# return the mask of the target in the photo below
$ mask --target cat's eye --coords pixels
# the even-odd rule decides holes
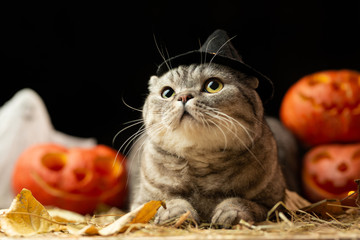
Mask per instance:
[[[208,93],[216,93],[222,90],[223,86],[224,86],[222,82],[219,79],[215,78],[211,78],[206,81],[204,85],[204,91]]]
[[[170,87],[165,87],[162,91],[161,96],[166,99],[172,97],[175,93],[175,91]]]

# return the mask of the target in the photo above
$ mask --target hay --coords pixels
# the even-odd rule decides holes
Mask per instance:
[[[334,239],[353,239],[360,238],[360,207],[342,205],[340,201],[325,200],[315,204],[311,204],[295,193],[287,191],[285,202],[280,202],[269,211],[267,220],[260,223],[250,223],[242,220],[230,229],[224,229],[219,226],[204,223],[197,225],[188,212],[179,218],[169,220],[161,226],[152,224],[145,224],[138,230],[134,232],[128,231],[127,236],[131,238],[143,238],[154,237],[168,239]]]
[[[335,217],[333,215],[326,220],[309,213],[298,211],[291,214],[279,212],[279,222],[267,221],[256,224],[241,221],[230,229],[217,229],[218,226],[212,226],[208,224],[197,225],[189,218],[176,228],[173,226],[177,223],[178,219],[173,219],[162,226],[151,224],[143,224],[140,226],[131,226],[141,228],[131,233],[130,227],[126,233],[127,237],[136,238],[146,238],[151,237],[175,239],[209,239],[211,236],[211,239],[303,239],[356,238],[360,238],[360,213],[359,209],[350,209],[343,214]]]
[[[177,218],[173,218],[161,225],[157,225],[152,222],[145,224],[136,223],[130,224],[125,232],[106,237],[96,236],[77,236],[73,235],[68,232],[61,232],[49,233],[26,238],[29,239],[50,239],[54,240],[63,239],[80,239],[84,240],[95,239],[136,239],[140,240],[145,239],[169,239],[173,240],[180,239],[188,240],[215,239],[320,239],[355,239],[360,238],[360,209],[358,206],[344,205],[344,201],[325,200],[314,204],[310,204],[295,193],[287,191],[285,201],[277,204],[269,211],[267,220],[260,223],[253,223],[242,220],[236,225],[226,229],[221,226],[205,223],[197,224],[189,212]],[[352,202],[353,203],[358,201],[357,195]],[[102,217],[110,217],[107,215],[102,215]],[[347,202],[352,199],[346,199]],[[97,223],[101,225],[102,221]]]

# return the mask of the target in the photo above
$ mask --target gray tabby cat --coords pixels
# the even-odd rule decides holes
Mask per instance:
[[[160,207],[154,222],[160,223],[189,211],[195,220],[224,225],[236,224],[241,218],[247,221],[261,221],[265,219],[268,210],[279,201],[284,199],[285,183],[278,159],[276,142],[264,116],[263,104],[256,90],[260,84],[258,78],[228,66],[202,60],[204,62],[174,67],[160,76],[152,76],[149,82],[149,93],[143,107],[143,119],[146,130],[134,146],[130,156],[131,196],[130,200],[132,209],[150,200],[165,200],[167,209]]]

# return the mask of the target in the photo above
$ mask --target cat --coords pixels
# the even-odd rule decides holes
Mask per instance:
[[[149,200],[164,200],[167,208],[161,207],[156,214],[155,223],[161,224],[188,211],[197,222],[204,221],[226,226],[238,223],[240,219],[247,221],[256,222],[265,220],[268,210],[284,198],[286,185],[278,159],[277,146],[274,136],[265,119],[262,98],[258,95],[259,79],[253,75],[225,65],[202,60],[203,62],[169,67],[164,73],[149,78],[149,92],[142,110],[144,126],[142,134],[135,143],[129,156],[130,188],[130,204],[132,210]]]

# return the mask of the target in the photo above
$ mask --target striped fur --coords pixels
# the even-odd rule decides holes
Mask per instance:
[[[264,220],[266,213],[274,204],[283,199],[285,184],[277,159],[277,153],[275,140],[265,120],[261,101],[255,90],[258,80],[227,67],[214,64],[182,66],[171,70],[160,78],[153,76],[149,82],[149,93],[143,108],[143,118],[146,130],[130,156],[133,170],[131,208],[134,208],[150,200],[166,200],[167,209],[160,208],[155,221],[159,223],[190,210],[195,219],[220,224],[233,224],[241,218],[250,221],[259,221]],[[203,91],[205,81],[211,78],[218,78],[225,84],[221,91],[211,94]],[[167,99],[161,98],[161,91],[167,86],[175,90],[175,95]],[[180,95],[185,93],[194,96],[185,105],[178,100]],[[184,117],[184,110],[189,113]]]

